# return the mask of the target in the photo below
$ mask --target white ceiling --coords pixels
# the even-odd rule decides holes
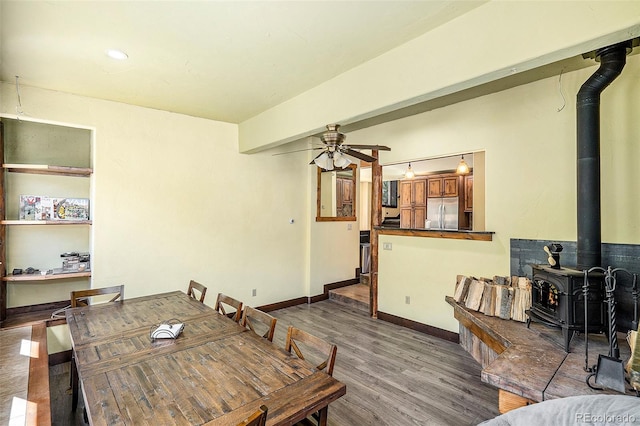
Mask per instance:
[[[438,0],[405,1],[58,1],[0,0],[0,80],[13,83],[18,75],[20,85],[38,87],[170,111],[217,120],[238,123],[258,114],[481,5],[484,1]],[[108,58],[104,52],[110,48],[122,49],[130,56],[128,60],[120,62]],[[22,99],[23,107],[28,108],[28,99]]]

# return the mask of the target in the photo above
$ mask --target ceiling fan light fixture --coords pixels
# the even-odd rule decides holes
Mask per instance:
[[[349,158],[348,158],[340,152],[336,151],[334,154],[333,158],[334,164],[336,167],[343,168],[347,166],[352,163],[351,162]]]
[[[328,164],[332,162],[331,161],[327,152],[324,152],[314,160],[314,163],[319,167],[327,170]]]
[[[404,175],[406,179],[411,179],[415,177],[415,173],[411,167],[411,163],[409,163],[408,167]]]
[[[470,170],[468,165],[465,161],[464,159],[464,155],[462,155],[461,158],[460,162],[457,167],[456,172],[457,174],[464,175],[469,174]]]

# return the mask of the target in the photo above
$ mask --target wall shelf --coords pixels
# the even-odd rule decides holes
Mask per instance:
[[[0,224],[5,225],[18,225],[37,226],[52,225],[50,226],[69,225],[91,225],[93,221],[87,220],[1,220]]]
[[[10,271],[24,265],[36,265],[43,271],[56,270],[56,259],[71,248],[77,252],[91,252],[91,216],[66,215],[70,220],[54,219],[53,203],[46,205],[47,211],[37,210],[36,204],[27,206],[22,198],[25,194],[55,200],[48,194],[57,195],[56,199],[78,199],[91,201],[93,168],[91,167],[93,134],[91,129],[42,122],[35,120],[0,117],[0,202],[1,211],[0,224],[0,327],[19,324],[23,322],[48,320],[52,312],[60,308],[60,302],[47,302],[47,300],[67,300],[72,289],[91,287],[92,271],[55,274],[31,274],[11,275]],[[48,220],[34,220],[37,215]],[[39,291],[32,291],[39,284]]]
[[[85,272],[68,273],[56,274],[50,274],[44,275],[30,274],[12,275],[10,274],[2,278],[3,281],[16,282],[42,281],[57,280],[87,277],[91,277],[91,271],[87,271]]]
[[[81,177],[89,177],[93,171],[91,168],[86,168],[62,166],[28,164],[3,164],[2,167],[10,172],[36,174],[55,175]]]

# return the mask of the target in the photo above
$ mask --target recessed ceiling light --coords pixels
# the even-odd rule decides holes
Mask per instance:
[[[128,59],[128,55],[124,52],[120,50],[114,49],[110,49],[106,51],[106,54],[111,58],[118,60],[124,60]]]

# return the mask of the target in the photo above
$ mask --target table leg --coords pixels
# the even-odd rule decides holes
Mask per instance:
[[[78,393],[79,395],[78,389],[79,385],[78,380],[78,375],[77,368],[75,360],[75,356],[72,356],[71,365],[71,377],[72,399],[72,411],[75,412],[78,404]]]
[[[319,426],[325,426],[327,425],[328,411],[328,406],[320,410],[319,411],[319,417],[318,422]]]

